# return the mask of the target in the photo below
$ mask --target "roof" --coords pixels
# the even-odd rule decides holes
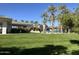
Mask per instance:
[[[0,16],[0,21],[2,21],[11,22],[12,20],[13,19],[6,16]]]
[[[15,25],[28,25],[26,24],[31,25],[32,25],[32,23],[28,23],[19,21],[14,21],[13,19],[12,24]]]
[[[6,16],[0,16],[0,18],[4,18],[11,19],[10,17]]]

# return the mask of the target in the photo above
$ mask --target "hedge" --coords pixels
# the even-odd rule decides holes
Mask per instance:
[[[19,28],[21,29],[12,28],[11,31],[11,33],[30,33],[30,29],[23,29]]]

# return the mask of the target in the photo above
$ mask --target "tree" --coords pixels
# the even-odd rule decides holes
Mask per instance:
[[[79,5],[77,8],[73,8],[75,9],[74,13],[71,14],[73,15],[72,18],[74,21],[73,20],[74,25],[73,30],[74,32],[79,33]]]
[[[56,7],[53,5],[52,5],[48,7],[48,11],[50,14],[50,18],[52,29],[54,25],[55,24],[53,24],[55,19],[55,15],[54,14],[56,11]]]
[[[13,20],[16,22],[17,22],[17,20]]]
[[[74,17],[75,15],[74,19],[75,17],[74,23],[77,28],[79,25],[79,5],[75,10],[75,14]]]
[[[63,31],[62,22],[63,18],[63,15],[62,14],[58,14],[57,18],[59,23],[59,29],[62,34]]]
[[[21,20],[21,22],[24,22],[24,20]]]
[[[29,22],[33,23],[35,22],[31,21]]]
[[[45,12],[42,14],[43,22],[43,31],[45,34],[46,28],[45,29],[46,25],[46,24],[48,20],[48,16],[47,12]]]
[[[27,23],[30,21],[25,21]]]
[[[59,24],[61,32],[63,31],[62,27],[63,23],[62,25],[63,19],[63,15],[65,12],[66,6],[65,5],[62,5],[58,6],[58,10],[61,12],[58,14],[58,20],[60,24]]]
[[[34,24],[38,24],[38,21],[35,21]]]
[[[75,10],[75,14],[78,15],[79,15],[79,5]]]
[[[60,17],[59,15],[59,20],[61,24],[62,26],[63,24],[63,26],[66,31],[66,32],[70,32],[74,24],[73,25],[73,20],[72,20],[70,11],[69,10],[65,5],[61,5],[60,7],[59,5],[60,15],[59,13]]]

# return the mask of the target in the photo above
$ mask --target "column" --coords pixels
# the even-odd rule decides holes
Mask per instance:
[[[46,30],[45,25],[44,23],[43,25],[43,32],[45,33]]]
[[[2,27],[2,34],[7,34],[7,23],[5,22],[3,22]]]

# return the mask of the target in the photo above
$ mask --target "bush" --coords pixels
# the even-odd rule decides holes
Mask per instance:
[[[72,30],[72,32],[79,33],[79,27],[74,27]]]
[[[12,30],[11,28],[11,33],[30,33],[30,29],[21,29],[13,28]]]

